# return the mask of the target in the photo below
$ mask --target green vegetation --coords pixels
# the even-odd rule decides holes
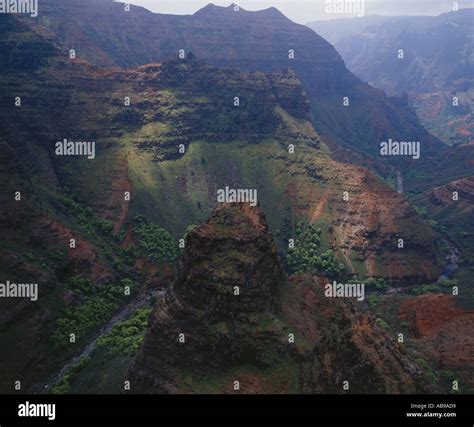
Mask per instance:
[[[458,280],[454,279],[445,279],[439,282],[439,286],[446,288],[451,288],[455,286],[459,286],[459,284]]]
[[[376,320],[376,324],[380,327],[386,330],[390,329],[386,321],[380,318],[377,318]]]
[[[120,384],[132,357],[136,354],[141,344],[148,325],[148,319],[152,310],[152,305],[137,309],[130,318],[116,324],[109,333],[100,338],[90,355],[82,358],[77,364],[73,365],[57,384],[51,388],[51,394],[63,394],[94,390],[97,393],[107,393],[118,392]]]
[[[436,293],[445,292],[445,289],[454,287],[459,285],[458,280],[454,279],[444,279],[438,283],[432,284],[423,284],[413,287],[410,291],[411,294],[416,295],[421,295],[431,293]]]
[[[184,238],[188,238],[186,237],[198,226],[196,225],[192,224],[188,226],[186,230]]]
[[[372,296],[369,296],[368,300],[370,307],[377,307],[377,306],[380,302],[380,297],[379,297],[375,295],[370,295]]]
[[[82,340],[91,332],[96,328],[108,320],[118,308],[118,304],[112,303],[101,297],[95,297],[80,305],[64,309],[61,318],[57,319],[56,324],[56,329],[52,335],[53,346],[57,349],[66,347],[70,342],[70,334],[74,334],[77,341]]]
[[[418,357],[415,359],[417,363],[423,370],[424,375],[426,379],[430,382],[434,384],[438,384],[439,380],[438,376],[433,370],[429,364],[425,359],[421,357]]]
[[[175,260],[179,256],[179,251],[177,243],[173,237],[165,230],[153,223],[147,222],[142,216],[136,216],[135,219],[138,223],[135,229],[137,235],[139,239],[139,245],[140,247],[151,261],[159,263],[166,260],[171,261]]]
[[[434,284],[423,284],[421,285],[413,287],[410,291],[412,295],[421,295],[429,293],[437,293],[441,291],[440,287],[438,285]]]
[[[50,393],[53,394],[65,394],[71,392],[71,386],[70,382],[75,375],[79,374],[90,361],[90,357],[82,357],[79,362],[71,367],[67,373],[63,376],[59,382],[52,387]]]
[[[427,209],[426,207],[416,206],[415,205],[415,210],[419,216],[420,216],[425,219],[428,218],[428,214]]]
[[[382,278],[376,278],[370,277],[372,278],[368,278],[365,282],[365,284],[370,290],[375,288],[377,290],[382,291],[386,289],[386,283],[384,279]]]
[[[74,200],[70,197],[63,194],[55,194],[58,200],[77,221],[91,236],[105,236],[110,237],[113,229],[113,223],[97,216],[90,207],[86,207]]]
[[[321,245],[321,229],[314,224],[308,225],[304,231],[303,226],[299,223],[296,228],[296,240],[294,248],[290,248],[287,257],[287,264],[291,272],[296,273],[308,273],[324,275],[329,278],[340,278],[345,271],[344,265],[338,262],[336,257],[333,251],[329,250],[323,252],[320,247]]]
[[[112,355],[116,356],[120,355],[127,356],[132,356],[136,354],[143,340],[145,331],[147,327],[149,317],[152,310],[150,307],[138,309],[133,317],[114,326],[111,332],[98,340],[97,347],[104,347]]]
[[[277,177],[284,177],[287,169],[283,159],[277,157],[286,152],[275,139],[265,139],[250,145],[247,140],[236,139],[228,142],[212,143],[194,139],[186,151],[186,154],[174,160],[167,160],[157,163],[153,161],[153,154],[143,150],[131,150],[127,152],[130,168],[130,176],[134,185],[135,202],[132,207],[133,214],[141,214],[151,222],[158,224],[172,235],[175,239],[182,238],[190,224],[200,224],[207,220],[216,204],[216,189],[223,188],[227,185],[238,185],[244,188],[252,188],[257,184],[259,199],[263,210],[267,215],[269,225],[279,246],[287,245],[290,228],[285,228],[285,220],[290,219],[289,205],[286,201],[282,206],[284,195],[284,186],[280,184]],[[133,141],[129,135],[123,141],[124,146],[129,146]],[[262,158],[267,159],[262,169]],[[278,229],[281,233],[281,239],[277,234]],[[162,202],[170,199],[170,203]]]
[[[70,345],[71,334],[74,334],[76,342],[82,341],[92,332],[108,320],[117,310],[134,292],[136,286],[130,279],[124,279],[118,284],[109,284],[95,285],[88,279],[81,276],[77,276],[70,279],[66,285],[74,295],[77,302],[70,306],[63,309],[60,316],[55,323],[55,329],[51,337],[53,346],[56,350],[64,348]]]

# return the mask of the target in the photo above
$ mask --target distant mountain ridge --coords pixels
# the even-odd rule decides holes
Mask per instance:
[[[186,54],[192,51],[195,56],[214,66],[232,68],[244,71],[279,71],[291,67],[296,71],[310,100],[312,119],[319,133],[328,143],[345,147],[355,152],[352,161],[372,168],[383,175],[387,175],[389,163],[409,168],[412,163],[390,158],[380,159],[379,142],[389,139],[421,141],[424,155],[431,156],[446,149],[422,127],[412,109],[408,107],[403,99],[393,99],[364,83],[347,70],[340,56],[331,45],[305,26],[295,24],[274,8],[253,12],[209,5],[192,15],[186,16],[164,15],[152,13],[142,8],[132,6],[130,12],[125,12],[123,5],[107,0],[65,0],[59,4],[50,0],[43,0],[39,22],[53,32],[65,46],[76,49],[79,57],[99,66],[111,66],[130,67],[177,58],[181,48]],[[350,104],[344,107],[345,96]]]
[[[333,44],[344,59],[349,69],[368,83],[384,90],[391,96],[399,96],[405,92],[409,94],[410,102],[416,109],[423,124],[443,141],[453,145],[472,141],[473,130],[474,84],[474,9],[463,9],[436,16],[414,16],[392,17],[369,16],[361,18],[314,22],[306,25],[321,34]],[[398,58],[399,50],[403,50],[403,59]]]

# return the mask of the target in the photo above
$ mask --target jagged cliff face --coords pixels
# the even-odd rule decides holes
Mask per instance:
[[[336,250],[340,259],[352,273],[385,277],[396,282],[435,278],[439,271],[434,233],[416,215],[407,202],[363,168],[335,162],[309,122],[310,106],[304,90],[294,71],[269,74],[219,70],[193,59],[150,65],[129,70],[109,70],[97,69],[82,61],[63,59],[60,47],[53,43],[43,28],[37,28],[37,39],[52,52],[47,59],[52,66],[40,69],[13,91],[8,79],[3,91],[7,97],[23,96],[25,100],[21,109],[15,110],[5,105],[2,111],[13,127],[4,131],[5,144],[25,170],[32,168],[41,185],[56,193],[66,189],[104,218],[112,221],[117,233],[132,214],[145,214],[178,237],[182,236],[188,226],[203,221],[215,207],[217,190],[224,188],[256,188],[263,208],[269,215],[271,228],[277,230],[279,246],[287,246],[288,239],[294,237],[293,226],[296,221],[325,223],[329,228],[325,245]],[[97,152],[95,160],[61,158],[54,154],[54,143],[72,135],[96,141]],[[28,85],[33,86],[39,95],[34,103],[28,103]],[[54,212],[58,208],[53,194],[46,204]],[[406,240],[405,251],[397,250],[398,237]],[[132,191],[132,203],[124,201],[124,191]],[[132,99],[129,107],[121,105],[127,95]],[[15,221],[15,204],[12,200],[10,217]],[[295,154],[289,154],[289,144],[295,145]],[[26,36],[21,30],[13,40]],[[237,107],[233,104],[237,95],[241,104]],[[162,203],[171,197],[174,203]],[[60,210],[59,222],[65,219]],[[350,198],[343,201],[344,191]],[[184,154],[177,149],[184,145]]]
[[[144,343],[127,376],[134,392],[163,393],[288,393],[343,392],[344,381],[348,381],[350,393],[413,392],[425,390],[420,370],[375,323],[373,319],[359,311],[355,304],[324,297],[323,293],[324,279],[308,276],[295,276],[288,283],[284,275],[264,217],[259,208],[252,208],[245,204],[220,205],[208,221],[189,234],[178,278],[155,308]],[[239,381],[239,390],[234,389],[235,381]]]
[[[192,52],[200,59],[219,67],[226,67],[247,71],[280,71],[289,67],[293,68],[302,82],[310,100],[312,119],[318,131],[334,148],[340,158],[368,166],[385,176],[387,163],[397,164],[401,167],[412,167],[412,162],[402,162],[398,159],[380,159],[379,144],[389,138],[399,141],[412,140],[421,142],[424,156],[443,150],[443,146],[423,129],[414,112],[403,99],[390,99],[380,90],[374,89],[357,78],[346,68],[342,59],[331,45],[307,27],[293,23],[274,8],[256,12],[250,12],[230,6],[226,8],[210,4],[191,16],[178,16],[154,14],[144,9],[133,7],[126,13],[122,4],[115,4],[110,1],[87,0],[86,2],[64,1],[59,4],[50,0],[45,0],[42,5],[40,21],[62,41],[66,49],[76,48],[79,56],[97,65],[128,67],[177,58],[179,51]],[[345,156],[335,149],[337,144],[357,152],[360,156]],[[349,97],[349,106],[343,106],[343,97]]]

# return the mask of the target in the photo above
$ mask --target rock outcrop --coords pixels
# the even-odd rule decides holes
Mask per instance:
[[[204,376],[241,364],[254,363],[265,365],[264,347],[277,339],[280,332],[277,327],[273,333],[267,326],[275,322],[278,305],[277,297],[285,282],[285,277],[278,259],[277,251],[268,232],[266,223],[260,210],[254,210],[247,205],[241,204],[234,207],[225,205],[216,209],[211,219],[205,224],[193,230],[187,240],[187,247],[180,263],[180,276],[154,310],[144,345],[132,369],[134,389],[163,392],[181,391],[178,377],[186,370]]]
[[[421,369],[406,356],[393,339],[377,326],[373,318],[365,314],[353,303],[324,297],[324,279],[308,276],[296,276],[287,281],[280,265],[277,252],[260,209],[243,204],[217,206],[210,220],[190,233],[180,267],[179,277],[155,308],[143,345],[132,365],[128,376],[133,392],[144,393],[343,393],[346,380],[351,393],[390,392],[415,392],[430,389],[423,381]]]

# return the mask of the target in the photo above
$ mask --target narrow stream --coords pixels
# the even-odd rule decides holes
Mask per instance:
[[[48,393],[49,389],[60,381],[67,372],[84,357],[89,356],[95,348],[97,343],[100,338],[109,333],[116,324],[126,319],[134,312],[138,309],[146,305],[153,298],[159,298],[166,292],[162,291],[153,291],[137,297],[136,299],[124,307],[102,327],[96,336],[83,348],[81,352],[66,362],[60,370],[56,373],[51,375],[45,383],[33,385],[28,392],[35,394],[43,394]]]
[[[449,248],[449,253],[445,256],[446,263],[442,273],[438,279],[438,282],[440,282],[451,277],[454,273],[457,270],[460,258],[460,253],[456,246],[448,240],[443,240]]]
[[[404,193],[403,180],[403,174],[398,170],[396,170],[397,186],[397,191],[399,194],[403,194]]]

